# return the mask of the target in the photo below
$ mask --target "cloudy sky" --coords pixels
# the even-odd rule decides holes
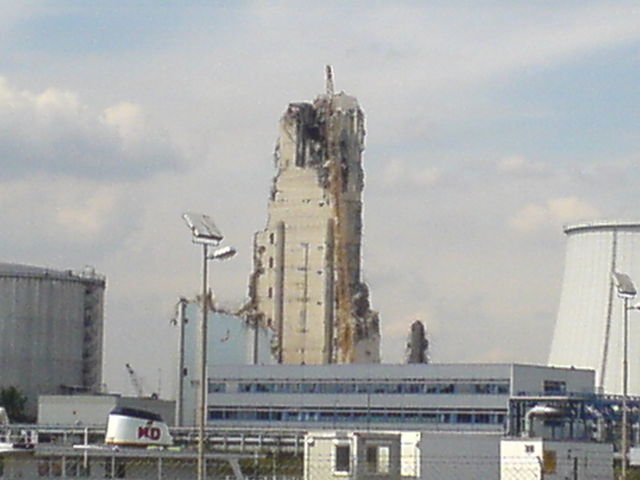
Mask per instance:
[[[179,295],[192,296],[199,287],[200,254],[179,216],[186,209],[210,213],[240,256],[215,267],[212,279],[219,299],[229,307],[242,303],[251,266],[252,233],[264,227],[278,119],[290,101],[311,100],[324,89],[324,64],[333,64],[337,89],[357,96],[366,114],[364,274],[383,323],[383,361],[402,362],[409,324],[421,318],[430,332],[432,360],[545,362],[559,298],[565,247],[562,225],[584,219],[638,218],[637,169],[640,165],[640,9],[635,1],[442,1],[262,2],[240,1],[38,2],[1,0],[0,19],[0,260],[65,269],[91,265],[107,276],[105,380],[111,389],[132,393],[123,364],[132,363],[149,389],[170,395],[176,331],[168,324]]]

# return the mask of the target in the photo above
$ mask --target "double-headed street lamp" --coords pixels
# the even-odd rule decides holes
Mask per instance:
[[[202,313],[199,331],[199,379],[198,402],[198,453],[197,480],[205,480],[206,476],[205,447],[205,433],[207,402],[207,342],[208,286],[208,260],[224,260],[233,257],[236,253],[235,248],[227,246],[216,250],[209,254],[209,247],[219,245],[224,237],[210,217],[203,214],[188,212],[181,215],[192,232],[192,242],[203,246],[202,284]]]
[[[618,272],[614,272],[612,276],[617,292],[618,296],[623,299],[623,348],[622,371],[622,414],[621,445],[622,460],[621,465],[621,480],[627,480],[628,449],[628,423],[627,412],[628,390],[628,311],[636,307],[629,307],[629,301],[637,295],[637,291],[633,282],[627,274]]]

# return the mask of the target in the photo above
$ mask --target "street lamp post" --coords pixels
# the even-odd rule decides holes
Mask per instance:
[[[232,247],[220,248],[209,255],[209,247],[219,245],[224,237],[210,217],[203,214],[187,212],[182,217],[191,231],[193,243],[201,244],[203,248],[202,267],[202,312],[199,330],[199,360],[198,365],[199,375],[198,398],[198,417],[197,421],[198,431],[197,480],[205,480],[206,476],[205,447],[205,433],[207,402],[207,326],[208,304],[207,298],[208,288],[208,260],[222,260],[233,257],[237,251]]]
[[[176,315],[174,320],[179,329],[178,333],[179,337],[178,346],[178,365],[177,388],[175,420],[176,426],[181,427],[183,423],[184,395],[184,348],[185,312],[187,303],[187,299],[181,296],[176,306]]]
[[[627,411],[628,393],[628,322],[629,300],[635,297],[637,293],[634,283],[628,275],[620,272],[613,272],[612,277],[616,287],[618,296],[623,299],[623,348],[622,371],[622,409],[621,452],[622,456],[621,467],[621,480],[627,480],[628,446],[628,415]]]

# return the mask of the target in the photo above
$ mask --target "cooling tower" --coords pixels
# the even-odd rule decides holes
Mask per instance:
[[[564,276],[558,314],[549,357],[549,365],[583,367],[595,369],[598,388],[605,393],[618,394],[622,392],[622,359],[624,308],[623,300],[618,297],[612,279],[612,272],[616,271],[628,274],[640,288],[640,222],[612,221],[599,221],[568,226],[564,230],[567,236],[567,245]],[[640,309],[628,311],[629,327],[629,394],[640,394]],[[640,301],[639,297],[628,302],[631,307]]]

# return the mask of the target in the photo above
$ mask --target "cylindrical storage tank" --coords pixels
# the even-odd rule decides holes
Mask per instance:
[[[0,388],[15,386],[28,397],[28,413],[35,414],[38,394],[69,393],[75,391],[94,391],[100,388],[102,373],[103,306],[105,279],[89,270],[79,273],[12,264],[0,263]]]
[[[567,236],[567,245],[564,276],[558,313],[548,361],[549,365],[593,368],[596,372],[596,385],[602,393],[620,394],[622,390],[624,300],[618,297],[612,277],[613,272],[626,273],[640,288],[640,222],[612,221],[601,221],[567,226],[564,230]],[[629,337],[628,349],[629,377],[629,394],[640,394],[640,310],[629,309],[628,313]],[[633,307],[640,298],[628,301],[629,307]]]

